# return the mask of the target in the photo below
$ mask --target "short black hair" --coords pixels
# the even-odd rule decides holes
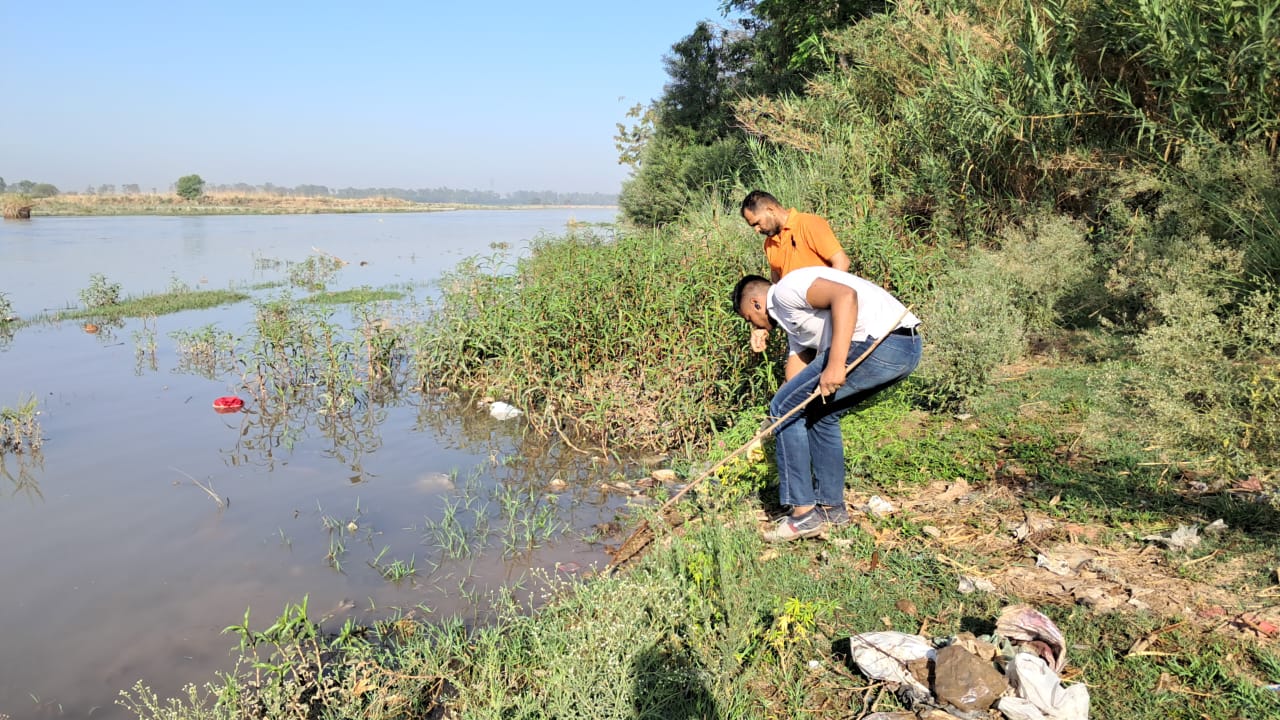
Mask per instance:
[[[770,204],[780,206],[781,204],[774,195],[762,190],[753,190],[743,199],[740,209],[740,214],[744,214],[748,209],[755,213],[760,210],[762,205]]]
[[[768,279],[758,275],[747,275],[737,282],[732,293],[731,306],[731,310],[734,314],[741,315],[740,309],[743,297],[748,291],[755,290],[758,284],[763,284],[766,288],[772,284]]]

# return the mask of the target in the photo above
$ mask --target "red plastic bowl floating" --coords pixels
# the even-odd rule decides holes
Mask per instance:
[[[217,397],[213,402],[213,407],[216,412],[223,413],[235,412],[241,410],[244,404],[243,400],[234,396]]]

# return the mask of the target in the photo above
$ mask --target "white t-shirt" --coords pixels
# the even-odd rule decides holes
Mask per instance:
[[[855,343],[869,337],[879,338],[901,327],[911,328],[921,323],[917,317],[909,312],[899,321],[906,307],[884,289],[860,277],[825,266],[812,266],[795,270],[782,277],[767,293],[768,314],[787,332],[790,352],[794,354],[810,349],[821,352],[829,348],[831,340],[830,310],[813,308],[807,300],[807,293],[814,281],[820,278],[845,285],[853,289],[857,295],[858,311],[852,339]]]

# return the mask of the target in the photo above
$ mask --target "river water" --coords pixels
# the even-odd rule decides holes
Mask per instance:
[[[499,587],[530,586],[539,572],[555,573],[603,562],[600,546],[589,541],[593,525],[611,517],[619,500],[598,491],[598,476],[618,468],[597,467],[522,434],[521,421],[498,422],[476,408],[409,392],[363,410],[346,423],[326,423],[317,415],[282,427],[251,411],[225,415],[212,412],[212,398],[241,393],[239,374],[188,373],[169,334],[211,325],[240,335],[255,315],[252,301],[212,310],[184,312],[85,333],[79,323],[37,323],[0,338],[0,407],[14,407],[35,396],[44,443],[40,453],[0,454],[0,717],[129,717],[116,703],[119,693],[141,679],[164,697],[230,668],[236,638],[220,633],[251,610],[251,626],[263,630],[285,607],[307,598],[311,617],[368,622],[401,612],[424,618],[483,613],[483,595]],[[395,285],[422,299],[440,274],[468,255],[520,254],[539,232],[561,233],[569,222],[611,222],[612,209],[293,216],[44,218],[0,224],[0,288],[21,318],[78,304],[78,293],[96,272],[121,285],[125,295],[165,291],[172,283],[207,289],[281,281],[291,263],[322,252],[348,261],[328,289]],[[465,558],[442,551],[438,526],[451,511],[467,517],[461,528],[489,527]],[[533,549],[503,544],[503,525],[540,526],[545,534]],[[398,583],[385,579],[378,568],[395,560],[416,571]],[[503,501],[517,496],[524,502],[520,517],[502,516]],[[568,492],[546,491],[553,476],[569,482]],[[268,299],[280,289],[259,289],[254,299]],[[196,481],[230,503],[222,508]],[[156,353],[138,353],[152,337]]]

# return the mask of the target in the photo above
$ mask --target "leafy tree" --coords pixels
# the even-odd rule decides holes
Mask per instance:
[[[181,197],[187,200],[194,200],[202,196],[204,191],[205,181],[197,174],[192,174],[178,178],[176,189],[177,194]]]
[[[28,195],[32,193],[36,185],[33,181],[27,180],[22,180],[11,187],[14,191],[20,194]]]
[[[116,194],[116,186],[113,184],[101,184],[97,190],[98,194],[105,195],[112,195]]]
[[[848,26],[874,13],[886,10],[888,3],[883,0],[722,0],[721,11],[726,14],[736,10],[749,14],[738,22],[747,33],[739,49],[749,56],[744,80],[751,92],[772,95],[791,93],[803,94],[806,78],[825,69],[825,48],[823,36],[827,31]]]
[[[61,192],[54,185],[47,183],[33,184],[29,194],[34,198],[39,198],[52,197],[57,195]]]
[[[619,153],[618,164],[627,165],[636,170],[639,166],[644,147],[654,135],[657,118],[656,107],[652,104],[646,106],[640,102],[626,112],[626,117],[636,119],[636,123],[629,128],[620,122],[616,124],[615,146]]]
[[[124,184],[123,187],[123,192],[127,194],[140,194],[141,192],[140,188],[138,184]]]
[[[662,125],[690,128],[695,142],[708,143],[727,135],[730,130],[731,113],[728,101],[732,92],[733,68],[729,61],[732,56],[731,49],[726,46],[724,34],[715,32],[707,22],[699,22],[692,33],[673,45],[671,54],[664,58],[664,64],[671,81],[666,84],[658,108]]]
[[[7,187],[5,182],[1,176],[0,178],[0,193],[1,193],[5,192],[6,188]]]

